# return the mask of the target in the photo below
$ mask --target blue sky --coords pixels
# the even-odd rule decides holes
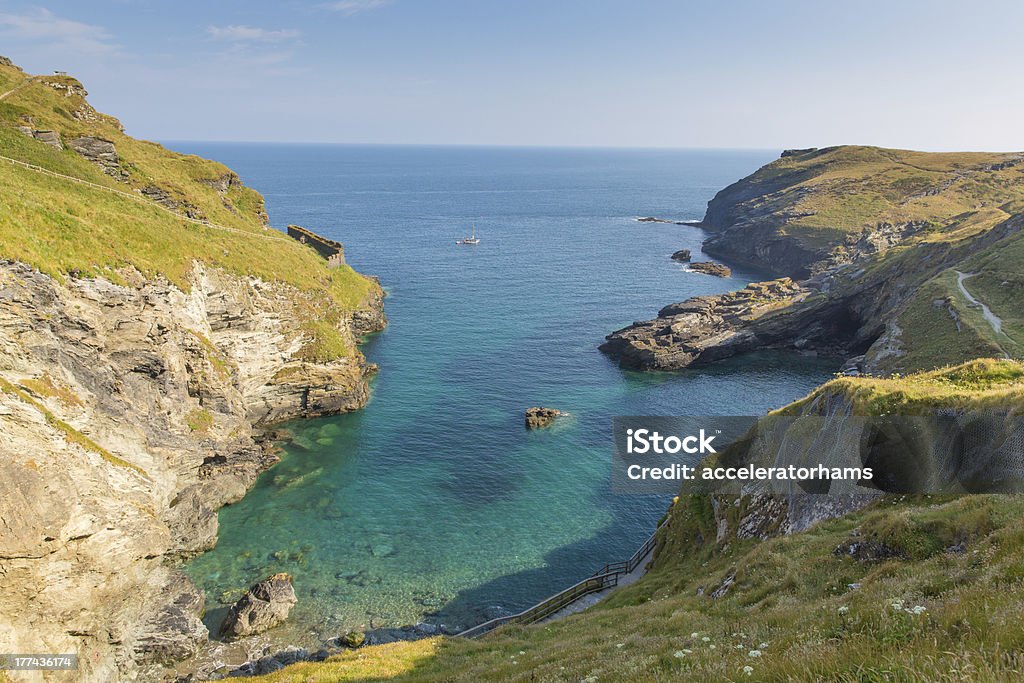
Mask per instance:
[[[1024,150],[1024,39],[1024,3],[1014,0],[967,3],[942,0],[876,2],[585,0],[326,0],[322,2],[235,0],[99,0],[43,3],[0,0],[0,51],[34,73],[62,69],[82,78],[96,107],[119,116],[133,135],[166,140],[241,140],[397,143],[775,148],[857,143],[927,149]]]

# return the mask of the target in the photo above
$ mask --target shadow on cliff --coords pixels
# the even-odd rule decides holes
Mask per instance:
[[[494,618],[518,613],[588,577],[608,563],[627,559],[632,550],[622,557],[606,556],[612,529],[609,525],[593,536],[555,549],[544,556],[544,566],[505,575],[471,589],[462,591],[438,610],[425,616],[425,623],[443,624],[450,630],[464,630]],[[579,571],[567,580],[565,566],[577,567]],[[638,540],[636,544],[638,548],[642,541]],[[496,600],[495,596],[507,596]]]

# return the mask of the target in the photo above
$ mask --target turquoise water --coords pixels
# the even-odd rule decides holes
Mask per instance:
[[[365,343],[362,351],[382,368],[365,411],[293,424],[283,457],[241,503],[222,509],[218,547],[189,564],[187,571],[208,594],[211,625],[247,585],[275,571],[291,572],[300,601],[284,634],[291,638],[330,636],[345,628],[404,625],[422,620],[467,626],[504,611],[516,611],[586,576],[605,562],[628,557],[650,532],[667,505],[665,496],[618,496],[610,493],[611,419],[614,415],[758,414],[802,395],[834,371],[834,362],[777,354],[749,357],[697,371],[651,374],[624,372],[595,350],[606,333],[689,296],[736,289],[759,275],[739,268],[730,280],[691,273],[667,257],[678,248],[690,248],[698,259],[702,233],[694,227],[635,223],[637,214],[696,220],[716,190],[750,172],[775,155],[763,152],[644,151],[182,144],[172,146],[225,162],[265,195],[274,225],[298,223],[344,242],[352,266],[379,276],[388,293],[389,329]],[[552,429],[528,433],[522,425],[523,410],[530,405],[554,406],[572,414]],[[481,245],[454,246],[475,221]]]

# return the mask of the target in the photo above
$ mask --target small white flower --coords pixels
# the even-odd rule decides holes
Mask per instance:
[[[691,649],[683,648],[682,652],[686,654],[692,654],[693,651]]]
[[[704,642],[710,642],[711,638],[707,636],[703,636],[701,640]]]
[[[921,605],[916,605],[913,607],[905,610],[908,614],[919,615],[927,611],[927,608]]]
[[[526,654],[525,651],[520,650],[518,654],[520,655],[524,655]]]
[[[750,650],[748,653],[748,657],[755,658],[757,658],[762,656],[762,652],[760,650],[754,649],[755,650]]]
[[[849,612],[849,607],[845,605],[839,607],[837,611],[841,614],[845,614]]]
[[[716,649],[716,645],[715,644],[711,644],[710,643],[709,648],[713,650]]]
[[[896,600],[891,603],[891,606],[893,610],[899,611],[903,609],[903,605],[902,601]]]
[[[699,633],[698,632],[695,632],[691,633],[691,638],[693,638],[695,639],[699,637]]]
[[[741,644],[738,644],[734,647],[737,649],[744,649],[745,646]]]
[[[678,650],[673,653],[674,658],[681,658],[685,657],[686,653],[682,650]]]
[[[624,647],[624,643],[618,643],[617,645],[616,643],[616,648],[620,648]]]
[[[758,647],[762,650],[765,649],[767,649],[769,645],[767,642],[761,642]]]
[[[746,665],[748,666],[744,666],[742,670],[747,676],[751,676],[753,672],[753,667]]]

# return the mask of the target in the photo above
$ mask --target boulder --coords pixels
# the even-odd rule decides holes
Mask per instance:
[[[691,259],[691,251],[688,249],[681,249],[671,254],[671,259],[682,262],[689,262]]]
[[[121,176],[120,159],[113,142],[101,138],[89,136],[71,138],[68,142],[69,147],[82,156],[102,168],[106,173],[117,177]]]
[[[220,635],[230,637],[238,637],[252,635],[264,632],[284,621],[297,600],[292,583],[292,577],[286,573],[279,573],[253,585],[241,599],[232,606],[220,628]]]
[[[690,269],[694,271],[719,277],[730,277],[732,273],[730,268],[722,264],[714,262],[695,262],[690,264]]]
[[[549,426],[559,417],[564,414],[560,411],[552,408],[538,407],[530,407],[525,412],[525,424],[527,428],[532,429]]]
[[[339,645],[349,648],[357,648],[363,645],[367,639],[363,632],[356,631],[352,631],[338,638]]]

